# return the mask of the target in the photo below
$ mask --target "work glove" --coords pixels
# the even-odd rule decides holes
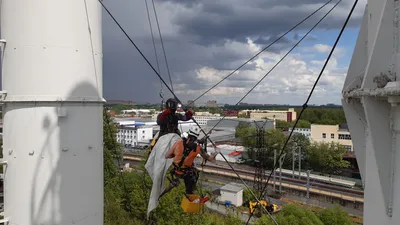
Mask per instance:
[[[167,109],[163,111],[162,115],[165,116],[171,115],[172,113],[171,109]]]

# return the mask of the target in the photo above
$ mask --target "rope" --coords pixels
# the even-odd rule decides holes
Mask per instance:
[[[296,28],[323,8],[331,2],[334,0],[329,0],[329,1],[320,7],[312,13],[297,24],[290,29],[275,40],[271,43],[265,47],[255,55],[234,70],[220,81],[214,85],[198,97],[194,100],[193,101],[190,105],[195,103],[195,102],[221,83],[232,75],[248,63],[265,51],[270,47]]]
[[[163,52],[166,65],[169,78],[171,86],[172,91],[174,91],[173,86],[172,80],[169,67],[167,58],[166,53],[164,46],[164,42],[163,41],[161,32],[158,19],[156,8],[154,2],[154,0],[152,0],[152,3],[155,15],[157,25],[159,34],[160,40],[162,47]]]
[[[330,14],[330,13],[338,4],[342,0],[338,0],[340,1],[334,5],[334,7],[327,12],[310,30],[292,47],[275,65],[252,87],[234,106],[238,106],[257,86],[277,67],[299,44],[319,25],[326,16]],[[225,119],[227,115],[225,115],[211,128],[210,132],[216,127]]]
[[[165,81],[161,76],[155,69],[154,66],[153,66],[142,52],[131,38],[122,27],[112,14],[108,9],[103,3],[101,0],[98,0],[102,6],[109,15],[120,29],[143,58],[146,62],[156,74],[178,102],[182,103],[181,102]],[[253,193],[249,187],[234,168],[232,166],[223,154],[221,154],[222,157],[230,167],[232,170],[245,186],[250,192],[255,199],[259,202],[257,196]],[[205,132],[194,118],[191,120],[198,126],[205,136],[212,144],[216,149],[216,146],[214,142],[209,138]],[[270,217],[275,223],[277,225],[279,225],[263,205],[262,207],[263,209]]]
[[[156,48],[155,40],[152,27],[152,23],[151,22],[149,10],[147,0],[143,0],[145,1],[145,3],[147,14],[148,20],[151,33],[153,45],[156,60],[157,70],[160,74],[161,73],[160,69],[158,56]],[[161,106],[161,110],[162,110],[163,100],[163,85],[161,81],[160,82],[160,94],[159,94],[162,100]]]
[[[334,51],[344,31],[345,27],[346,27],[355,8],[359,0],[355,0],[355,1],[343,25],[333,46],[332,47],[330,52],[312,88],[307,99],[303,105],[302,109],[299,114],[299,116],[292,128],[292,129],[282,148],[278,157],[276,158],[280,159],[283,154],[286,147],[295,129],[297,124],[308,105],[308,103],[314,91],[316,86],[322,75]],[[274,171],[277,167],[278,164],[275,164],[269,175],[266,183],[260,195],[263,196],[268,186],[269,181]],[[341,1],[342,0],[339,0],[336,4],[328,13],[334,9]],[[251,213],[248,220],[246,224],[248,224],[249,221],[253,215],[253,213]]]

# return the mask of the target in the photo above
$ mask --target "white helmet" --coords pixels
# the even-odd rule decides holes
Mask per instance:
[[[188,133],[187,132],[183,132],[181,135],[182,138],[188,138]]]
[[[199,135],[198,128],[193,128],[192,126],[188,132],[188,136],[193,136],[197,138],[199,137]]]

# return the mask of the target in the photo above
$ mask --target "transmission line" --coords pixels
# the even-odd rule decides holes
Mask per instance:
[[[195,104],[193,103],[202,97],[210,91],[221,83],[232,75],[239,70],[248,63],[265,51],[274,44],[280,40],[289,33],[295,29],[304,22],[331,2],[334,0],[330,0],[324,4],[316,10],[301,21],[283,34],[271,43],[265,47],[252,57],[241,65],[226,76],[220,81],[218,82],[202,94],[198,97],[190,104],[188,105]]]
[[[168,74],[171,86],[172,91],[174,91],[172,80],[171,76],[168,62],[165,49],[163,40],[159,24],[156,8],[154,2],[154,0],[151,0],[152,2],[153,7],[155,15],[157,25],[159,34],[160,40],[162,47],[163,52],[165,61]]]
[[[156,47],[155,40],[153,32],[151,20],[148,5],[147,0],[144,0],[146,8],[148,20],[151,33],[151,34],[153,45],[155,56],[157,68],[157,70],[160,74],[161,73],[160,69],[158,56]],[[163,85],[161,80],[160,83],[160,96],[163,100]],[[164,104],[161,104],[161,111],[162,109],[162,105]]]
[[[301,116],[307,107],[310,99],[327,65],[339,41],[345,29],[358,2],[358,0],[355,0],[355,1],[343,25],[327,58],[310,92],[307,98],[307,99],[303,105],[302,109],[299,114],[299,116],[292,128],[290,133],[283,146],[278,157],[278,160],[282,156],[287,145]],[[269,175],[266,183],[263,190],[260,195],[263,196],[268,186],[269,181],[272,175],[274,170],[277,168],[277,164],[275,164]],[[251,213],[248,220],[246,224],[248,224],[248,223],[253,215],[253,213]],[[341,1],[341,0],[340,0],[331,10],[337,6]]]
[[[338,3],[342,1],[340,0],[320,19],[298,42],[278,61],[256,84],[233,106],[235,106],[239,105],[261,82],[281,63],[303,40],[322,22],[322,20],[326,18],[330,13],[338,4]],[[227,115],[224,115],[212,128],[209,132],[210,132],[216,127],[217,127],[220,122],[225,119]]]

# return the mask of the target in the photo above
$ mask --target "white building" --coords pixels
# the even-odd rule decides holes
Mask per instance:
[[[153,136],[153,127],[147,126],[141,126],[137,127],[131,126],[122,126],[118,128],[118,133],[116,134],[117,142],[126,146],[130,146],[134,147],[138,145],[139,142],[149,142],[152,140]]]
[[[243,186],[239,184],[232,182],[231,182],[220,188],[221,197],[220,195],[219,200],[219,201],[223,202],[227,202],[227,201],[231,202],[231,204],[237,207],[242,206],[243,202]]]
[[[299,133],[304,135],[309,138],[311,138],[311,128],[295,128],[293,132],[294,133]],[[291,132],[292,130],[292,128],[288,128],[290,129],[287,131]]]
[[[207,121],[212,120],[219,120],[223,117],[219,116],[210,116],[212,115],[208,116],[209,115],[205,116],[196,116],[198,115],[194,116],[194,119],[198,122],[200,126],[205,126],[207,125]]]

